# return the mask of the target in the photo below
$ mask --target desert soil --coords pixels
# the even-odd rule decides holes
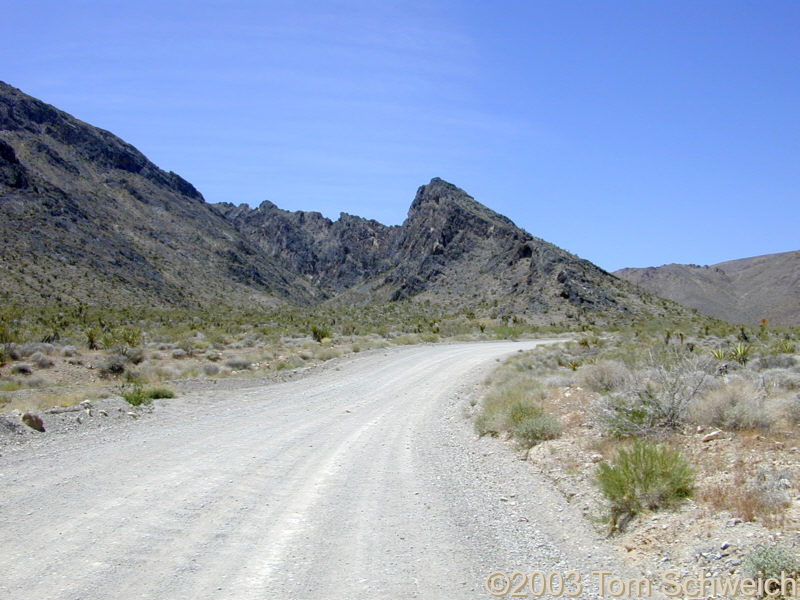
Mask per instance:
[[[482,380],[505,355],[546,342],[542,340],[403,347],[337,359],[295,381],[240,387],[207,383],[174,399],[157,401],[149,410],[119,411],[101,427],[53,430],[43,434],[0,437],[0,597],[9,599],[248,598],[426,598],[491,598],[484,581],[492,571],[577,572],[582,578],[584,598],[598,597],[596,569],[632,577],[612,547],[531,463],[522,460],[500,440],[477,437],[465,416]]]

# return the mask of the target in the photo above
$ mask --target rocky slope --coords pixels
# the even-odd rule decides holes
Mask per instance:
[[[672,264],[659,267],[622,269],[614,274],[658,295],[668,298],[706,314],[734,323],[757,325],[763,318],[773,325],[792,326],[800,325],[800,251],[796,251],[735,260],[707,266]]]
[[[344,214],[335,222],[314,213],[282,211],[269,202],[255,209],[227,204],[215,206],[252,242],[287,269],[298,270],[310,280],[324,287],[329,294],[341,294],[351,301],[384,301],[415,297],[472,306],[497,302],[501,308],[514,312],[557,313],[580,309],[628,312],[631,306],[639,304],[635,289],[593,265],[525,232],[508,219],[488,209],[457,187],[435,177],[430,183],[419,188],[404,224],[393,227]]]
[[[0,284],[4,293],[33,302],[62,300],[95,303],[142,303],[195,305],[223,301],[273,303],[280,298],[307,302],[314,294],[297,276],[274,265],[242,237],[231,224],[210,207],[194,187],[174,173],[161,171],[136,149],[110,133],[90,126],[0,81],[0,253]]]
[[[391,226],[343,213],[335,222],[313,212],[288,212],[267,201],[257,208],[227,204],[209,205],[192,185],[174,173],[162,171],[135,148],[106,131],[94,127],[0,82],[0,221],[2,226],[0,289],[8,299],[36,303],[56,301],[122,305],[137,304],[196,306],[288,302],[308,304],[327,300],[364,303],[416,298],[460,307],[492,307],[506,314],[531,312],[553,321],[585,310],[628,314],[645,303],[636,288],[591,264],[525,232],[509,220],[485,207],[456,186],[437,178],[419,189],[403,225]]]

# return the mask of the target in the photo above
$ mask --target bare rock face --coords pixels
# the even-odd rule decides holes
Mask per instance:
[[[395,228],[384,225],[378,222],[342,213],[338,221],[331,221],[319,213],[302,211],[292,212],[281,209],[267,200],[254,210],[245,205],[217,204],[216,209],[232,222],[247,239],[284,268],[300,275],[322,288],[327,297],[366,280],[386,270],[389,266],[388,248]]]
[[[45,432],[45,428],[41,417],[33,413],[27,412],[22,415],[21,418],[24,424],[33,429],[40,432]]]
[[[383,301],[407,299],[423,294],[440,301],[444,296],[457,297],[466,306],[501,298],[506,309],[541,312],[566,306],[602,310],[613,309],[626,310],[615,298],[615,290],[623,284],[599,268],[525,232],[507,218],[485,207],[459,188],[439,178],[433,178],[430,183],[419,188],[403,225],[388,227],[377,222],[343,214],[334,222],[317,213],[284,211],[267,201],[254,210],[245,205],[219,204],[215,208],[233,223],[246,238],[286,269],[296,272],[322,288],[328,298],[358,290],[361,299]]]

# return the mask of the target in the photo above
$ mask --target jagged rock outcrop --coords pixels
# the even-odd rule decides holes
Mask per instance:
[[[378,222],[342,213],[338,221],[332,221],[319,213],[302,211],[292,212],[281,209],[267,200],[254,210],[245,205],[217,204],[216,209],[233,223],[242,234],[268,256],[286,269],[301,275],[322,288],[329,296],[365,281],[386,270],[390,264],[389,247],[395,228],[384,225]]]
[[[392,227],[343,213],[338,221],[332,221],[317,213],[284,211],[268,201],[254,210],[245,205],[220,204],[215,206],[252,243],[287,269],[300,273],[332,296],[343,293],[360,301],[382,301],[406,299],[420,296],[441,302],[455,299],[465,306],[497,301],[508,311],[541,312],[571,308],[591,310],[627,310],[614,295],[623,283],[597,267],[525,232],[508,219],[477,202],[463,190],[439,178],[433,178],[430,183],[419,188],[403,225]]]

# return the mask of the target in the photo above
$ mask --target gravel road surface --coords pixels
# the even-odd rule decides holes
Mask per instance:
[[[239,389],[209,389],[158,402],[152,414],[135,421],[79,434],[44,436],[34,443],[3,448],[0,458],[0,598],[5,599],[324,599],[491,599],[484,582],[492,571],[578,572],[585,598],[597,597],[596,569],[624,575],[609,546],[558,493],[500,440],[477,438],[464,414],[477,385],[505,355],[546,342],[526,341],[414,346],[355,355],[296,381]]]

